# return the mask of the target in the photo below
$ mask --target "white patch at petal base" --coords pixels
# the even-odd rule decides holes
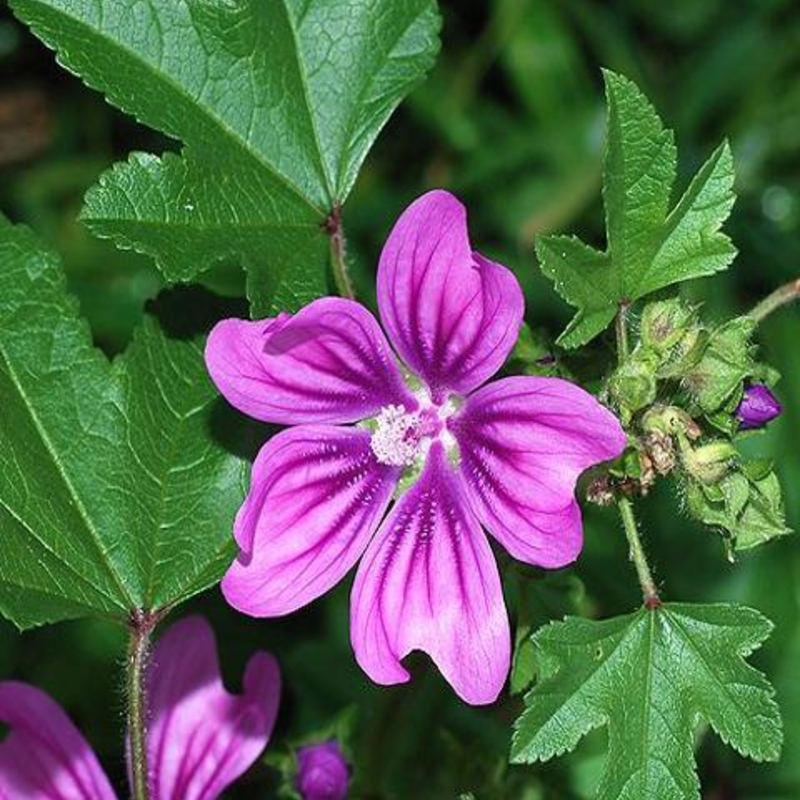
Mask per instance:
[[[393,466],[410,466],[414,464],[419,451],[419,437],[413,432],[420,422],[420,413],[408,413],[403,406],[390,405],[382,409],[376,420],[377,426],[370,440],[370,446],[376,458],[380,463]]]

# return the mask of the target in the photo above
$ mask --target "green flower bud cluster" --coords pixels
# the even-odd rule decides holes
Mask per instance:
[[[625,423],[629,424],[636,413],[652,405],[656,400],[660,388],[659,383],[666,380],[681,380],[701,359],[709,337],[708,331],[702,326],[696,309],[677,298],[647,304],[643,310],[640,326],[640,340],[630,356],[624,360],[610,378],[608,384],[608,392],[613,403],[618,409]]]
[[[709,336],[708,331],[701,326],[696,309],[675,298],[669,300],[654,302],[647,305],[644,310],[641,322],[641,345],[657,354],[659,358],[656,374],[659,379],[681,377],[699,361]]]
[[[772,384],[779,378],[773,370],[757,362],[752,337],[756,323],[748,317],[735,318],[713,328],[704,324],[696,308],[677,298],[648,303],[641,313],[638,342],[607,380],[605,398],[617,410],[632,444],[606,477],[597,478],[590,484],[592,501],[604,504],[615,494],[646,494],[661,475],[677,479],[689,515],[722,532],[731,556],[735,550],[750,547],[787,532],[778,481],[771,467],[743,460],[733,442],[744,434],[734,413],[750,380]]]

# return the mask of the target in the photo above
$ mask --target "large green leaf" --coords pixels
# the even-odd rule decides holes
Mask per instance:
[[[328,245],[324,228],[327,216],[347,198],[368,150],[395,107],[432,64],[437,53],[439,20],[434,0],[66,0],[12,0],[12,9],[45,43],[57,50],[59,61],[121,109],[187,145],[181,155],[156,156],[136,153],[104,175],[87,197],[83,218],[95,233],[154,257],[168,281],[188,281],[221,259],[240,258],[248,271],[248,292],[256,314],[278,307],[294,307],[324,292]]]
[[[576,347],[589,341],[608,326],[622,303],[629,304],[652,292],[678,282],[715,273],[731,264],[736,252],[729,239],[719,230],[733,207],[733,159],[727,143],[723,143],[703,165],[674,209],[670,212],[670,199],[675,178],[677,158],[672,131],[665,129],[652,106],[634,84],[620,75],[604,72],[608,107],[608,138],[604,169],[604,197],[608,248],[601,252],[573,237],[549,236],[539,238],[536,249],[544,273],[554,281],[557,292],[579,310],[558,341],[566,347]]]
[[[539,681],[526,697],[526,709],[516,725],[511,758],[517,762],[545,761],[573,749],[590,730],[606,724],[609,729],[607,759],[597,796],[599,800],[699,800],[700,792],[694,765],[694,734],[699,720],[704,720],[736,751],[757,760],[777,760],[782,742],[781,720],[771,687],[763,675],[743,660],[769,636],[771,623],[754,610],[739,606],[671,604],[652,610],[643,608],[634,614],[599,622],[574,617],[549,625],[534,635]]]
[[[148,317],[128,351],[112,364],[92,346],[90,330],[77,314],[76,302],[67,293],[57,257],[40,245],[28,229],[13,226],[0,215],[0,447],[0,611],[21,627],[88,614],[126,616],[133,608],[154,609],[173,604],[214,583],[231,558],[230,527],[244,487],[246,465],[215,442],[210,430],[216,392],[206,376],[199,342],[167,339],[154,319]]]

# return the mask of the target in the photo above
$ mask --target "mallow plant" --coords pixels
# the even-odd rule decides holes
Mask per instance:
[[[683,603],[649,561],[638,513],[657,483],[675,487],[675,547],[687,516],[709,527],[730,559],[789,533],[775,465],[740,448],[781,413],[779,375],[758,357],[759,323],[800,294],[796,281],[731,320],[712,319],[680,291],[684,282],[725,271],[737,254],[723,227],[734,203],[734,161],[727,142],[711,153],[687,186],[676,192],[677,153],[673,135],[632,81],[606,71],[607,131],[603,183],[606,235],[602,250],[568,234],[542,236],[536,246],[539,266],[575,316],[553,344],[540,343],[515,273],[472,248],[466,207],[447,187],[424,190],[397,217],[375,262],[377,308],[354,295],[345,245],[346,202],[367,153],[392,112],[435,62],[440,22],[434,0],[236,0],[11,0],[12,11],[55,52],[60,63],[123,111],[183,144],[180,152],[135,153],[103,174],[86,196],[81,218],[94,234],[153,258],[166,284],[204,281],[223,259],[244,269],[250,317],[222,319],[204,333],[178,338],[162,318],[147,315],[126,351],[111,361],[94,346],[54,253],[28,229],[0,218],[0,612],[22,629],[93,615],[127,627],[130,643],[123,664],[127,720],[118,735],[134,800],[213,800],[259,759],[272,733],[279,705],[281,650],[252,656],[238,695],[223,689],[211,627],[199,616],[171,622],[174,611],[218,583],[232,609],[264,621],[296,613],[355,572],[350,598],[349,643],[364,680],[387,686],[412,680],[406,656],[422,650],[465,705],[486,706],[522,692],[518,719],[507,719],[508,761],[528,765],[568,755],[593,728],[608,727],[607,750],[595,790],[598,800],[700,800],[694,750],[708,728],[741,755],[763,762],[779,759],[783,728],[772,686],[747,659],[770,635],[771,623],[757,610],[732,603]],[[107,800],[119,796],[86,740],[54,699],[32,685],[0,681],[0,796],[13,800]],[[642,603],[622,617],[558,616],[534,626],[525,583],[541,570],[568,570],[582,556],[585,511],[617,516]],[[335,729],[292,743],[279,769],[283,797],[342,800],[355,784],[360,755]],[[252,466],[215,424],[225,402],[230,423],[244,416],[271,424]],[[613,344],[614,358],[585,383],[569,365],[600,338]],[[523,585],[509,621],[510,583]]]

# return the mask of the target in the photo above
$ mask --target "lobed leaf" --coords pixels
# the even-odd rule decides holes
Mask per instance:
[[[701,168],[673,210],[668,210],[676,173],[677,158],[672,131],[664,128],[651,104],[630,80],[605,70],[608,122],[603,191],[606,218],[607,248],[603,253],[572,237],[546,236],[537,240],[537,252],[544,274],[553,280],[558,293],[578,311],[558,340],[564,347],[576,347],[590,341],[611,323],[621,303],[629,304],[653,292],[676,283],[714,273],[729,266],[737,251],[720,229],[733,206],[733,160],[728,143],[723,143]]]
[[[27,228],[13,226],[0,215],[0,460],[0,611],[21,628],[85,614],[125,617],[134,609],[154,609],[171,605],[214,583],[231,559],[230,525],[243,494],[246,464],[219,445],[209,431],[217,395],[205,373],[200,342],[168,339],[153,319],[147,319],[127,352],[112,364],[92,344],[90,330],[78,315],[76,302],[66,293],[64,279],[57,257],[41,245]]]
[[[346,200],[367,152],[393,110],[430,67],[437,53],[439,18],[433,0],[117,0],[12,0],[13,11],[58,55],[58,60],[126,113],[187,145],[180,156],[137,154],[107,172],[88,194],[82,217],[95,234],[154,257],[167,281],[189,281],[222,259],[240,258],[248,274],[248,292],[255,314],[262,315],[277,307],[294,308],[325,292],[328,245],[324,227],[329,214]]]
[[[542,762],[572,749],[593,728],[608,725],[608,755],[597,795],[598,800],[693,800],[701,798],[694,760],[694,734],[700,719],[707,721],[723,740],[741,754],[757,760],[777,760],[782,742],[782,727],[772,688],[764,676],[743,660],[769,636],[772,624],[753,609],[731,605],[668,604],[653,610],[643,608],[633,614],[600,622],[577,618],[550,624],[533,636],[539,667],[539,682],[525,698],[526,709],[516,724],[511,754],[512,762]]]

